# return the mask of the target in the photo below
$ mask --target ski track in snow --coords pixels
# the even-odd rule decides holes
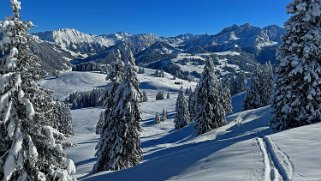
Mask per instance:
[[[283,179],[284,180],[289,181],[287,180],[292,180],[294,175],[294,168],[293,164],[290,160],[289,156],[285,153],[273,142],[271,138],[267,137],[263,137],[263,140],[265,143],[267,150],[269,153],[274,164],[275,168],[277,168],[279,172]],[[278,157],[279,155],[281,158],[281,159]]]
[[[274,160],[271,155],[272,155],[270,150],[266,144],[266,143],[263,138],[256,138],[258,145],[261,151],[263,156],[264,168],[264,180],[267,181],[276,181],[280,180],[281,175],[280,175],[279,171],[274,165]]]
[[[258,132],[246,130],[242,124],[242,121],[243,113],[241,113],[236,120],[237,125],[244,131],[251,134],[255,134],[256,136],[257,145],[258,145],[260,150],[262,153],[264,165],[264,180],[267,181],[276,181],[281,180],[288,181],[293,179],[294,175],[294,168],[293,164],[290,160],[289,156],[280,149],[272,140],[272,139],[267,136],[262,136],[260,132]]]

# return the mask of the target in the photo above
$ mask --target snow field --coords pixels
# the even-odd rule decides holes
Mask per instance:
[[[103,172],[93,175],[89,175],[95,160],[95,147],[99,138],[94,132],[102,108],[93,108],[81,109],[72,111],[75,127],[75,135],[68,139],[79,146],[66,150],[69,157],[74,160],[77,167],[76,176],[81,180],[129,180],[134,181],[151,180],[155,181],[170,180],[227,180],[263,180],[267,181],[274,180],[321,180],[320,135],[321,124],[310,125],[273,134],[269,127],[272,109],[267,107],[242,112],[242,101],[245,93],[233,96],[233,114],[227,116],[228,124],[222,127],[200,136],[195,136],[193,123],[185,128],[178,130],[174,130],[175,106],[179,85],[175,85],[169,74],[164,78],[158,78],[150,76],[155,70],[147,70],[145,75],[137,75],[142,83],[147,82],[142,89],[146,91],[149,100],[140,106],[142,119],[141,124],[142,130],[141,135],[142,149],[144,153],[144,157],[141,163],[135,167],[117,172]],[[97,85],[105,83],[104,76],[98,76],[94,73],[79,73],[69,72],[62,75],[66,87],[74,77],[82,77],[87,80],[91,80],[96,83],[77,81],[68,86],[71,90],[81,89],[81,87],[92,88]],[[156,112],[161,113],[163,109],[168,110],[169,116],[168,120],[158,125],[152,124]],[[158,101],[154,100],[158,89],[165,90],[165,95],[169,91],[172,98]],[[44,85],[50,85],[55,89],[60,89],[59,83],[61,78],[57,79],[44,81]],[[186,88],[190,86],[194,87],[195,83],[184,82],[183,84]],[[56,85],[49,82],[56,81]],[[64,94],[60,92],[57,96]]]

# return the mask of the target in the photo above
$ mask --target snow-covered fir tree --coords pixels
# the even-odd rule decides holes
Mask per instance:
[[[53,107],[52,112],[53,110],[53,116],[50,118],[54,119],[52,121],[53,125],[52,126],[60,132],[67,136],[73,135],[74,133],[73,129],[73,125],[71,113],[69,107],[65,103],[58,101],[54,101],[53,104],[54,104]]]
[[[192,92],[189,97],[188,101],[190,117],[192,122],[196,120],[196,116],[198,111],[198,106],[196,98],[198,90],[199,90],[200,86],[199,82],[196,86],[196,88]]]
[[[273,92],[273,74],[272,65],[270,64],[266,64],[264,65],[257,65],[255,71],[251,80],[251,84],[250,88],[246,90],[246,96],[244,102],[244,108],[245,110],[256,109],[260,107],[266,106],[270,104],[271,102],[271,96]]]
[[[196,105],[195,96],[196,88],[195,91],[190,94],[188,98],[188,107],[191,121],[194,121],[195,120],[196,112]]]
[[[156,113],[154,119],[154,123],[156,124],[160,124],[161,122],[159,113]]]
[[[105,89],[100,88],[96,88],[91,91],[79,92],[77,92],[71,93],[65,101],[71,105],[71,109],[77,109],[89,107],[103,106],[105,101],[106,93]]]
[[[191,86],[189,89],[188,87],[185,91],[185,95],[187,96],[190,96],[193,92]]]
[[[232,111],[232,100],[230,90],[228,85],[221,85],[221,101],[223,106],[225,110],[225,113],[231,113]]]
[[[229,88],[232,96],[233,95],[234,95],[242,92],[246,90],[246,77],[244,73],[245,72],[241,72],[237,74],[229,79],[230,83],[229,82],[230,88]]]
[[[158,69],[156,70],[155,71],[154,76],[156,77],[160,77],[160,73]]]
[[[320,63],[321,51],[321,1],[317,0],[293,0],[287,7],[287,13],[293,16],[284,24],[287,32],[283,37],[283,43],[280,47],[277,55],[278,65],[276,69],[276,88],[273,106],[275,110],[271,126],[275,130],[284,130],[284,129],[296,127],[321,121],[321,78],[321,67]]]
[[[106,69],[108,69],[108,73],[106,77],[106,80],[110,80],[110,84],[107,87],[107,91],[106,89],[105,94],[103,97],[103,102],[105,106],[105,110],[101,113],[99,121],[97,122],[96,129],[96,133],[99,134],[104,126],[108,118],[107,117],[113,110],[115,93],[120,83],[123,79],[124,75],[124,65],[120,51],[118,49],[115,56],[116,60],[112,62],[112,64]]]
[[[139,67],[138,72],[138,74],[144,74],[145,73],[145,69],[141,67]]]
[[[165,122],[167,120],[168,114],[167,116],[167,111],[164,109],[163,109],[161,118],[161,122]]]
[[[143,94],[142,100],[143,102],[147,102],[148,100],[147,94],[145,90],[141,93]]]
[[[41,79],[42,73],[38,63],[39,59],[31,53],[29,48],[31,39],[27,32],[32,26],[32,22],[25,22],[21,21],[19,12],[21,8],[21,3],[17,0],[11,0],[11,5],[14,13],[14,17],[8,17],[0,24],[0,28],[3,33],[3,37],[0,41],[0,48],[1,52],[0,61],[0,180],[74,180],[71,174],[75,173],[75,166],[72,160],[68,159],[63,151],[63,147],[61,143],[65,141],[64,135],[52,127],[50,122],[53,115],[52,108],[52,102],[48,92],[39,87],[36,82]]]
[[[274,79],[273,66],[270,61],[263,66],[263,74],[261,80],[262,78],[263,85],[261,91],[262,96],[261,97],[262,101],[262,105],[264,106],[269,105],[272,103],[272,97],[274,90]]]
[[[179,94],[176,103],[176,116],[174,121],[176,130],[184,127],[191,122],[188,107],[188,103],[187,99],[184,94],[183,88],[181,88],[179,92]]]
[[[158,91],[158,93],[156,95],[156,100],[164,100],[165,99],[164,92],[165,91]]]
[[[261,100],[260,95],[261,97],[260,90],[261,86],[260,79],[261,70],[258,65],[257,65],[256,69],[253,75],[251,80],[251,84],[250,88],[248,88],[246,92],[246,96],[244,100],[244,110],[256,109],[257,108],[261,107]]]
[[[160,75],[160,77],[164,78],[165,76],[164,70],[161,70]]]
[[[141,130],[139,122],[140,120],[140,113],[138,105],[142,95],[139,89],[139,85],[134,64],[135,61],[131,52],[130,51],[129,56],[125,57],[125,64],[123,80],[120,83],[115,92],[111,106],[111,111],[104,117],[106,121],[101,131],[101,138],[96,148],[97,150],[96,155],[98,159],[93,169],[93,173],[109,170],[119,170],[128,168],[137,165],[140,161],[142,157],[141,144],[139,134]]]
[[[202,134],[207,132],[215,128],[222,127],[225,123],[225,110],[220,97],[220,83],[216,75],[212,59],[207,59],[202,76],[199,83],[195,97],[197,108],[195,119],[196,123],[195,127],[197,134]]]

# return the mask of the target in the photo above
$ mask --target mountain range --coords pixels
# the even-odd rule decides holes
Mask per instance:
[[[205,34],[201,35],[185,34],[174,37],[164,37],[151,34],[133,34],[120,32],[111,34],[99,35],[86,34],[74,29],[58,29],[58,30],[35,33],[34,35],[38,41],[33,45],[34,49],[46,63],[42,63],[48,68],[53,65],[52,69],[65,69],[67,66],[92,63],[101,64],[110,63],[113,59],[114,52],[118,49],[122,48],[124,44],[128,45],[132,51],[136,59],[136,63],[140,66],[151,68],[162,69],[170,73],[174,73],[180,71],[184,74],[189,74],[194,71],[194,75],[199,76],[200,72],[193,70],[192,64],[195,69],[203,64],[201,61],[209,57],[218,56],[219,63],[225,62],[231,65],[222,67],[222,69],[231,71],[233,66],[235,71],[241,70],[249,72],[256,62],[264,63],[270,61],[275,63],[275,52],[281,42],[281,36],[285,33],[285,29],[275,25],[268,26],[263,28],[258,27],[247,24],[242,25],[233,25],[224,29],[217,34],[213,35]],[[186,65],[190,65],[190,71],[187,71]]]

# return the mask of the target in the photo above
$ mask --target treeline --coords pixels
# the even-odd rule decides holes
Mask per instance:
[[[66,103],[69,104],[71,109],[78,109],[82,108],[91,107],[103,106],[104,104],[104,97],[106,93],[106,89],[102,88],[96,88],[91,91],[81,92],[75,92],[69,95],[70,96],[66,99]]]

